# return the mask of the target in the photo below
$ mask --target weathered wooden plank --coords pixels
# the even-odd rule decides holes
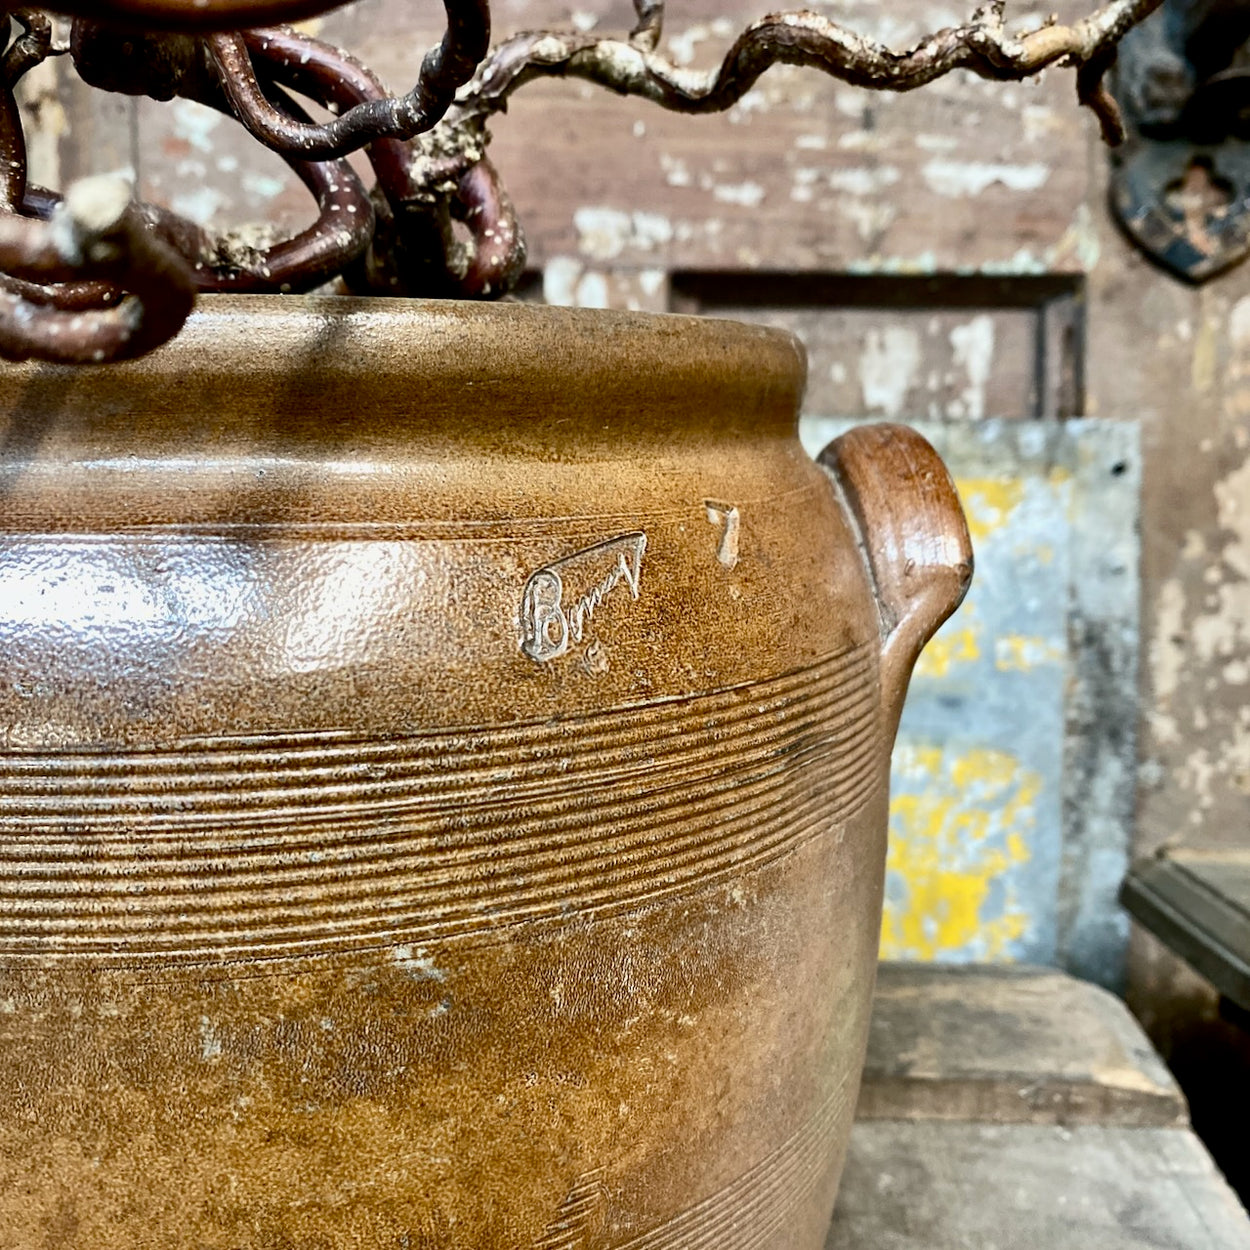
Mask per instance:
[[[1053,88],[1000,88],[1007,98],[991,99],[983,83],[952,80],[930,86],[928,97],[877,97],[845,89],[800,69],[772,70],[741,104],[722,117],[686,119],[576,84],[540,83],[519,94],[507,118],[495,123],[495,157],[517,205],[536,264],[565,253],[605,262],[669,267],[925,273],[959,270],[1081,272],[1086,262],[1085,179],[1080,167],[1065,161],[1052,164],[1017,110],[1023,93],[1039,93],[1028,116],[1061,133],[1060,142],[1083,144],[1082,125],[1068,98],[1042,95]]]
[[[1003,1123],[1066,1124],[1095,1123],[1125,1127],[1177,1126],[1188,1122],[1184,1096],[1121,1001],[1102,989],[1052,970],[1037,968],[946,968],[886,963],[879,971],[858,1119],[973,1120]]]
[[[884,96],[850,89],[809,71],[778,67],[726,116],[691,120],[575,85],[541,84],[518,96],[510,117],[496,124],[498,157],[528,227],[536,258],[574,251],[634,263],[661,263],[673,268],[845,269],[854,272],[926,272],[977,267],[1022,272],[1083,269],[1085,177],[1077,162],[1050,159],[1049,152],[1085,143],[1086,123],[1071,108],[1071,85],[1056,74],[1040,85],[1005,87],[957,75],[911,96]],[[701,67],[714,63],[743,23],[763,11],[753,0],[696,0],[672,10],[665,44],[681,58]],[[873,0],[843,0],[815,6],[854,28],[902,46],[961,15],[923,0],[881,5]],[[623,29],[621,5],[586,3],[578,18],[605,30]],[[559,9],[530,4],[525,17],[556,19]],[[533,141],[542,117],[548,125],[541,159],[536,160]],[[602,137],[591,161],[581,140],[587,133]]]
[[[827,1250],[1249,1250],[1250,1220],[1196,1137],[1186,1130],[1084,1126],[1073,1128],[881,1121],[856,1123]]]

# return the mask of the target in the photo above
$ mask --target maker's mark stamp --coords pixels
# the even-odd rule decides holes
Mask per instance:
[[[587,621],[607,596],[619,585],[625,586],[634,600],[639,598],[642,561],[647,542],[645,532],[634,532],[611,539],[548,564],[532,574],[526,583],[520,611],[521,647],[525,654],[541,664],[565,655],[571,643],[583,641]],[[577,595],[566,603],[566,595]]]

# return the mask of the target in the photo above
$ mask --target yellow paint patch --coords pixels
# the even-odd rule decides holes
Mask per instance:
[[[983,478],[979,479],[960,479],[956,484],[967,517],[969,529],[974,546],[1005,526],[1023,498],[1023,482],[1004,479]]]
[[[972,623],[940,631],[926,646],[922,652],[915,668],[915,674],[920,677],[941,678],[947,676],[953,665],[975,661],[981,657],[978,625]]]
[[[891,804],[891,836],[887,864],[891,888],[883,918],[882,953],[884,958],[930,960],[956,953],[991,959],[1010,959],[1010,945],[1027,933],[1031,919],[1017,899],[1009,881],[1003,882],[1003,905],[991,916],[986,910],[995,886],[1013,869],[1031,860],[1029,841],[1035,826],[1034,808],[1042,786],[1042,777],[1005,752],[977,748],[959,756],[933,748],[901,746],[895,757],[895,775],[899,790]],[[900,902],[896,886],[901,879],[906,897]]]
[[[994,639],[995,666],[998,671],[1030,671],[1039,665],[1060,662],[1064,657],[1062,652],[1047,638],[1016,634],[1006,634]]]

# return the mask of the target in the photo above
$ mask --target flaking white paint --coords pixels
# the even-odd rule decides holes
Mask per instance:
[[[200,225],[209,225],[228,202],[227,197],[221,192],[212,186],[200,186],[173,196],[170,205],[174,212],[190,219]]]
[[[893,204],[887,201],[844,198],[837,203],[838,212],[853,223],[860,238],[870,245],[878,241],[880,237],[895,220],[896,210]]]
[[[1250,345],[1250,296],[1244,296],[1235,303],[1229,316],[1229,332],[1232,345],[1238,348],[1244,348]]]
[[[745,181],[740,183],[728,184],[715,184],[712,188],[713,198],[719,203],[732,204],[748,208],[758,207],[766,197],[766,190],[761,184],[751,181]]]
[[[659,162],[667,184],[676,187],[687,187],[693,185],[694,179],[687,162],[681,158],[671,156],[662,152],[659,157]]]
[[[649,297],[656,297],[661,293],[667,281],[667,271],[662,269],[643,269],[638,272],[637,278],[639,287],[644,294]]]
[[[1150,717],[1151,729],[1159,745],[1177,746],[1185,740],[1180,723],[1187,720],[1187,732],[1207,735],[1207,741],[1191,750],[1172,767],[1173,780],[1190,802],[1190,822],[1199,828],[1216,804],[1220,787],[1250,794],[1250,718],[1236,708],[1242,687],[1250,683],[1250,459],[1246,459],[1213,485],[1217,524],[1209,542],[1196,530],[1186,536],[1180,557],[1190,569],[1189,579],[1172,578],[1163,585],[1158,600],[1149,657],[1155,706]],[[1250,343],[1250,305],[1229,313],[1229,337],[1243,347]],[[1187,595],[1185,587],[1197,581],[1202,590]]]
[[[732,37],[734,30],[733,22],[729,18],[719,17],[707,23],[695,23],[678,33],[669,35],[667,42],[672,60],[676,65],[684,67],[692,65],[695,61],[699,44],[713,38],[726,39]]]
[[[926,183],[934,193],[950,198],[974,198],[997,183],[1014,192],[1029,192],[1038,190],[1049,180],[1050,167],[1041,163],[1023,165],[970,161],[959,161],[935,158],[924,165],[921,172]]]
[[[913,257],[886,256],[876,252],[866,257],[850,259],[846,261],[846,272],[859,275],[886,274],[931,275],[938,271],[936,254],[931,251],[925,251]]]
[[[1031,144],[1053,141],[1064,129],[1065,123],[1051,107],[1040,105],[1026,105],[1020,112],[1026,141]]]
[[[859,363],[861,391],[866,410],[893,418],[902,415],[912,381],[921,361],[920,345],[915,331],[903,326],[887,326],[872,329],[867,333]]]
[[[962,394],[962,415],[972,419],[982,419],[986,414],[986,388],[991,375],[995,343],[994,319],[986,313],[975,317],[965,324],[952,328],[949,335],[955,361],[966,370],[968,384]]]
[[[263,199],[270,200],[277,197],[286,186],[286,182],[280,178],[252,171],[244,171],[240,178],[240,184],[244,190]]]
[[[896,167],[890,166],[876,167],[859,167],[829,171],[826,182],[831,189],[858,196],[882,195],[886,190],[900,181],[900,172]]]
[[[588,206],[577,209],[574,214],[574,224],[579,236],[579,252],[591,260],[608,261],[617,258],[628,248],[636,250],[654,250],[672,241],[674,234],[673,224],[663,215],[640,211],[628,212],[608,207]]]
[[[199,152],[211,152],[213,145],[211,134],[222,124],[223,114],[188,99],[176,99],[172,106],[174,134]]]
[[[1186,599],[1183,585],[1178,578],[1171,578],[1164,583],[1159,593],[1154,632],[1148,648],[1148,658],[1154,695],[1154,708],[1151,714],[1151,728],[1159,744],[1171,744],[1179,740],[1179,730],[1170,704],[1180,686],[1185,661],[1184,626]]]
[[[610,305],[606,275],[593,271],[588,272],[581,261],[571,256],[551,257],[543,271],[543,293],[545,302],[552,306],[591,308],[606,308]]]

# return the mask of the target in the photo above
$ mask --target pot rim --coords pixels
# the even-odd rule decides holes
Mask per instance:
[[[77,445],[103,435],[147,440],[148,447],[219,438],[226,430],[247,441],[317,443],[331,435],[367,444],[462,441],[470,429],[494,431],[494,450],[505,451],[508,438],[517,437],[558,451],[574,442],[601,446],[603,439],[649,441],[655,446],[687,436],[794,438],[806,374],[803,346],[787,331],[715,318],[522,304],[336,296],[205,295],[178,337],[142,359],[92,368],[28,363],[0,371],[0,431],[59,430]],[[472,439],[482,451],[490,437],[481,433]]]
[[[806,352],[801,342],[789,331],[713,316],[606,309],[575,308],[510,300],[496,302],[329,294],[289,295],[204,293],[180,334],[146,358],[153,361],[186,350],[209,353],[214,345],[230,343],[238,323],[260,321],[277,334],[299,334],[313,344],[331,328],[348,339],[353,350],[372,357],[400,345],[419,349],[446,368],[444,341],[459,350],[470,334],[477,354],[498,363],[500,354],[516,357],[515,343],[531,341],[545,370],[558,364],[569,335],[594,334],[597,349],[612,354],[614,364],[625,353],[662,345],[675,355],[674,364],[683,368],[697,352],[712,352],[718,367],[727,367],[726,352],[750,359],[753,373],[763,369],[793,370],[796,356],[801,369],[806,370]],[[678,341],[685,348],[676,356]]]

